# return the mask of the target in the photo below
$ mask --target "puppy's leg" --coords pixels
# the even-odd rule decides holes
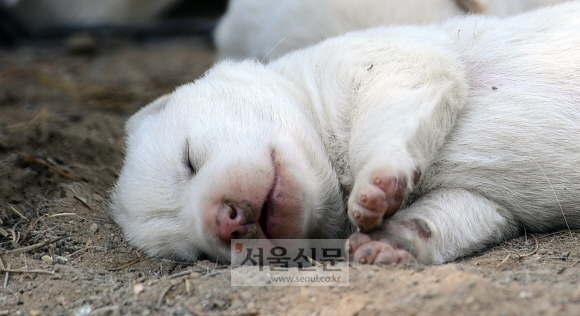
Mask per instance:
[[[376,96],[378,106],[362,106],[356,114],[350,142],[349,157],[354,177],[353,189],[348,202],[349,216],[362,232],[367,232],[379,226],[385,218],[392,216],[399,208],[405,197],[419,180],[421,172],[426,169],[444,142],[465,102],[465,90],[460,76],[446,74],[430,83],[415,89],[402,90],[386,97]],[[365,104],[373,104],[371,99]]]
[[[358,233],[352,235],[347,243],[351,260],[361,263],[405,263],[436,264],[450,261],[477,251],[492,243],[504,240],[517,234],[517,227],[508,212],[495,203],[482,196],[460,189],[442,189],[424,196],[408,208],[401,210],[378,229],[368,234]]]

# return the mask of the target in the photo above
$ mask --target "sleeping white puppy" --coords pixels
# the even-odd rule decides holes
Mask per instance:
[[[270,60],[290,51],[310,45],[332,36],[343,34],[349,31],[390,24],[423,24],[444,21],[455,16],[470,12],[501,16],[511,15],[542,6],[564,2],[564,0],[389,0],[230,0],[227,11],[218,24],[214,36],[219,59],[252,57],[261,60]]]
[[[580,18],[580,2],[572,2],[504,19],[475,16],[454,19],[442,25],[384,27],[350,33],[295,52],[266,65],[251,61],[219,63],[201,78],[162,97],[134,115],[127,123],[127,155],[112,198],[112,213],[130,241],[149,255],[192,260],[204,253],[215,259],[228,261],[231,238],[343,238],[352,232],[347,216],[361,230],[349,239],[349,249],[355,260],[363,263],[416,261],[426,264],[440,263],[464,256],[524,232],[541,232],[580,227]]]

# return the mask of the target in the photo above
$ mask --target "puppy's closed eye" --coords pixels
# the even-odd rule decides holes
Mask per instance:
[[[186,141],[184,149],[183,159],[183,163],[186,167],[189,172],[189,174],[192,178],[196,173],[196,169],[191,159],[190,152],[189,142],[187,141]]]

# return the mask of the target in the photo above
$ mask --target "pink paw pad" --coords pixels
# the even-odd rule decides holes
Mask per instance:
[[[353,235],[349,240],[349,253],[351,261],[362,264],[403,264],[414,263],[416,262],[415,257],[404,248],[399,245],[396,241],[387,239],[375,240],[370,240],[370,237],[367,242],[358,242],[364,239],[361,235],[366,236],[363,233],[358,236]]]
[[[390,222],[385,223],[379,228],[370,233],[355,233],[350,236],[346,244],[346,248],[348,252],[351,261],[362,264],[401,264],[418,263],[417,259],[421,251],[426,251],[421,245],[428,241],[433,236],[433,231],[425,221],[421,219],[411,219],[406,221],[394,223]]]
[[[383,219],[388,218],[395,214],[403,201],[407,182],[404,177],[397,177],[389,175],[382,176],[376,176],[372,177],[372,181],[361,186],[354,193],[354,202],[349,205],[349,212],[353,220],[363,232],[367,232],[377,227],[382,223]]]

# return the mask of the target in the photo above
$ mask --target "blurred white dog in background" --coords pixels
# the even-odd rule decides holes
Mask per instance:
[[[230,58],[254,58],[265,61],[276,58],[287,52],[304,47],[330,37],[352,31],[381,25],[404,24],[423,24],[444,21],[452,17],[469,12],[504,17],[542,6],[564,2],[564,0],[389,0],[230,0],[227,11],[220,21],[214,33],[214,37],[219,59]]]

